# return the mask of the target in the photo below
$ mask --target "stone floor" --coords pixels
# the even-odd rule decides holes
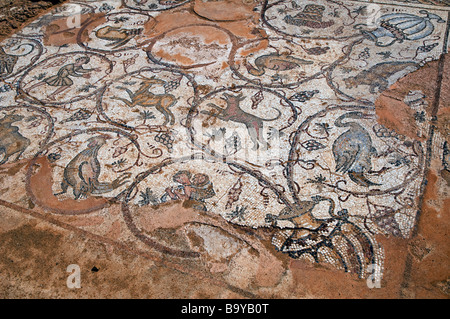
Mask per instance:
[[[448,298],[449,284],[450,126],[450,62],[447,54],[450,25],[450,4],[448,0],[346,1],[198,0],[67,1],[39,15],[0,42],[0,298]]]

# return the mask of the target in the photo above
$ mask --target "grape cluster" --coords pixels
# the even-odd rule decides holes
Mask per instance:
[[[241,185],[237,186],[239,187],[234,186],[229,190],[228,194],[228,198],[225,209],[226,208],[227,209],[231,208],[233,203],[239,200],[240,195],[242,191]]]
[[[324,148],[326,147],[322,144],[316,141],[317,140],[310,140],[306,141],[301,144],[301,146],[309,151],[319,150],[320,149]]]
[[[167,82],[163,85],[163,86],[165,90],[166,93],[174,90],[179,87],[179,82],[177,81],[169,81]]]
[[[225,140],[225,150],[231,154],[231,152],[237,152],[242,149],[241,139],[239,135],[235,132],[234,131],[233,135]]]
[[[252,109],[256,109],[259,103],[263,101],[264,100],[264,96],[262,92],[263,91],[259,91],[254,95],[253,95],[251,99],[252,103]]]
[[[52,163],[55,162],[61,158],[61,154],[57,153],[51,153],[47,155],[48,160]]]
[[[4,93],[9,91],[11,90],[11,86],[9,84],[5,84],[2,86],[0,86],[0,93]]]
[[[359,55],[359,58],[362,59],[366,59],[370,58],[370,50],[367,46]]]
[[[417,48],[417,51],[420,52],[429,52],[437,46],[440,44],[436,42],[437,43],[433,43],[428,45],[424,45]]]
[[[377,137],[383,138],[400,138],[400,135],[393,130],[391,130],[381,125],[375,125],[373,128],[373,130]]]
[[[62,122],[78,121],[81,120],[85,120],[89,118],[92,114],[92,113],[84,109],[80,109],[71,116]]]
[[[396,221],[394,216],[383,216],[374,220],[377,226],[385,232],[385,233],[390,234],[396,237],[400,237],[402,235],[401,232],[400,227]]]
[[[155,136],[155,141],[162,144],[167,148],[169,153],[170,153],[173,151],[173,147],[174,137],[168,132],[164,132]]]
[[[319,91],[317,90],[314,90],[310,91],[305,91],[297,92],[288,99],[292,101],[305,102],[311,99],[315,94],[319,93]]]

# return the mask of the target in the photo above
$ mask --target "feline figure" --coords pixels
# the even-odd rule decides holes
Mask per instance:
[[[213,103],[207,103],[212,109],[212,111],[201,110],[200,113],[218,118],[223,121],[229,121],[244,124],[251,139],[254,145],[253,150],[258,149],[261,144],[266,151],[269,146],[263,137],[263,132],[264,122],[276,121],[282,115],[281,110],[275,109],[278,113],[277,117],[270,119],[261,118],[253,114],[248,113],[243,110],[240,104],[246,98],[241,93],[238,95],[233,95],[224,93],[222,98],[226,103],[226,107],[222,108]]]

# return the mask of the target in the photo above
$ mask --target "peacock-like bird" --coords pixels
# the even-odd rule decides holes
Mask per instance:
[[[372,144],[372,140],[367,130],[357,123],[353,121],[344,122],[344,120],[351,119],[366,119],[371,117],[361,112],[356,111],[346,113],[337,118],[334,124],[337,127],[344,128],[348,128],[348,130],[339,136],[334,142],[332,149],[336,165],[336,172],[346,173],[353,182],[364,187],[379,185],[366,178],[365,173],[371,171],[372,167],[371,159],[373,155],[376,155],[376,151]]]

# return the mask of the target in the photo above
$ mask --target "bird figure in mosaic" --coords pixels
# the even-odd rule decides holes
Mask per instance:
[[[304,64],[313,64],[313,61],[310,61],[293,57],[285,54],[272,53],[272,54],[263,55],[256,58],[255,63],[256,68],[248,63],[246,65],[248,72],[252,75],[256,76],[260,76],[264,74],[266,68],[271,70],[278,71],[284,71],[291,70],[300,66]]]
[[[349,112],[340,116],[334,123],[336,127],[344,128],[348,128],[348,130],[342,134],[334,141],[332,150],[336,164],[336,172],[346,173],[353,182],[359,185],[366,187],[373,186],[378,184],[372,182],[365,177],[365,173],[370,172],[372,168],[371,157],[376,154],[376,151],[372,145],[372,141],[370,136],[366,129],[359,124],[353,121],[344,122],[344,120],[351,119],[366,119],[371,117],[361,112]]]
[[[308,200],[300,201],[293,206],[284,208],[278,215],[267,214],[265,221],[271,224],[276,230],[272,238],[272,243],[277,250],[287,254],[292,258],[313,260],[318,263],[331,263],[337,268],[349,272],[358,274],[361,279],[366,275],[371,265],[375,265],[382,270],[382,261],[380,257],[382,253],[382,248],[371,235],[360,225],[350,220],[350,215],[346,208],[336,212],[336,206],[333,199],[320,196],[315,196]],[[313,212],[314,207],[321,202],[329,202],[328,213],[319,219]]]
[[[302,232],[307,231],[310,229],[316,229],[321,226],[322,222],[315,219],[311,213],[314,208],[319,202],[325,200],[317,196],[308,201],[301,201],[294,206],[294,208],[286,207],[277,215],[270,214],[266,214],[265,221],[272,224],[272,226],[276,226],[278,222],[283,221],[288,221],[292,223],[298,230]]]
[[[127,172],[111,182],[99,182],[99,178],[101,170],[101,166],[98,157],[98,153],[101,147],[106,144],[106,140],[110,138],[107,136],[100,135],[89,138],[87,148],[76,155],[67,165],[64,170],[64,176],[63,181],[61,184],[62,191],[54,196],[63,194],[67,192],[69,186],[72,187],[75,199],[86,197],[91,194],[101,194],[109,192],[128,182],[126,179],[130,176]]]

